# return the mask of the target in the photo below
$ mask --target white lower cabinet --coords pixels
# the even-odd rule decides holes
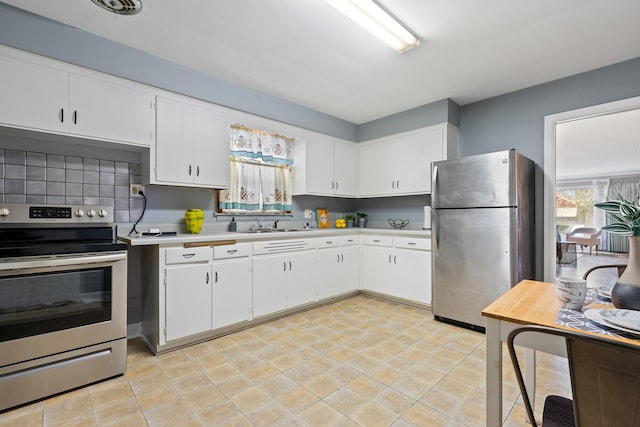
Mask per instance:
[[[386,236],[366,236],[366,240],[363,236],[362,260],[363,288],[367,290],[425,304],[431,304],[431,253],[429,249],[429,239],[419,238],[393,238]]]
[[[166,342],[202,332],[208,331],[211,327],[211,267],[209,263],[203,264],[188,264],[165,267],[165,304],[166,308],[165,319]]]
[[[258,317],[312,302],[317,300],[316,271],[316,244],[315,239],[303,239],[299,240],[290,240],[259,242],[254,243],[253,250],[253,316]]]
[[[352,236],[319,238],[318,251],[318,299],[324,299],[357,290],[359,286],[359,255],[358,236]]]
[[[237,243],[232,245],[215,246],[212,267],[212,317],[211,328],[215,329],[241,322],[251,320],[252,302],[252,279],[250,254],[251,256],[251,243]]]

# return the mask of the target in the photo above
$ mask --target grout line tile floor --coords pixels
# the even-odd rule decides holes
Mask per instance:
[[[127,371],[124,375],[18,408],[0,414],[0,426],[367,426],[485,426],[485,340],[483,334],[435,321],[429,312],[363,296],[348,299],[155,357],[138,338],[130,340],[128,346]],[[543,396],[552,393],[570,396],[570,386],[565,359],[539,354],[536,410],[540,414]],[[507,426],[528,426],[506,349],[504,350],[504,410]]]

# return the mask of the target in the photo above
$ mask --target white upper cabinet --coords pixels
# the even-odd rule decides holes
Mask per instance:
[[[0,122],[4,125],[28,128],[36,130],[59,132],[68,132],[69,114],[68,102],[69,84],[68,72],[42,64],[8,56],[0,55],[0,68],[2,75],[0,82]]]
[[[69,73],[69,81],[70,133],[86,137],[118,141],[147,147],[151,145],[154,135],[154,112],[153,108],[154,96],[151,92],[138,88],[112,78],[90,75]]]
[[[420,194],[426,194],[431,192],[430,168],[432,162],[455,157],[457,153],[457,128],[449,124],[440,124],[370,141],[359,144],[359,197],[368,197],[393,196]]]
[[[224,113],[205,104],[181,97],[157,96],[156,105],[156,143],[152,162],[155,156],[155,166],[151,174],[151,183],[181,185],[201,187],[223,188],[228,185],[229,173],[229,152],[227,121]]]
[[[355,197],[357,190],[357,144],[344,140],[317,133],[311,133],[307,141],[297,140],[295,148],[295,166],[294,195],[305,194],[334,196],[341,197]]]
[[[71,135],[94,139],[98,139],[146,147],[150,146],[154,136],[153,93],[139,86],[126,81],[92,72],[86,72],[48,60],[25,54],[2,50],[0,54],[0,68],[3,76],[0,80],[0,123],[7,126]]]

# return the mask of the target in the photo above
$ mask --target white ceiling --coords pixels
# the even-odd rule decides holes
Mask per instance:
[[[566,122],[556,125],[556,179],[561,180],[578,180],[587,178],[608,177],[623,175],[640,174],[640,109],[604,115]]]
[[[88,0],[1,0],[6,3],[81,29],[226,80],[359,124],[445,98],[450,98],[462,105],[640,56],[640,0],[379,0],[380,4],[407,25],[421,40],[421,46],[399,55],[351,22],[323,0],[144,0],[141,13],[134,16],[119,16],[105,11]]]

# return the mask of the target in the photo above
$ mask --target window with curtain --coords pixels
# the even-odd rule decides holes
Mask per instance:
[[[628,200],[635,200],[640,192],[640,176],[631,176],[629,177],[621,177],[611,178],[608,188],[608,194],[605,200],[613,200],[617,199],[621,196]],[[607,237],[604,248],[606,251],[613,252],[628,252],[628,237],[612,233],[606,233]],[[607,223],[611,222],[611,217],[610,219],[607,214]]]
[[[225,213],[263,213],[272,214],[291,212],[292,176],[294,139],[281,135],[268,133],[262,130],[250,129],[239,124],[231,125],[230,134],[230,180],[229,189],[220,191],[219,198],[219,211]]]

